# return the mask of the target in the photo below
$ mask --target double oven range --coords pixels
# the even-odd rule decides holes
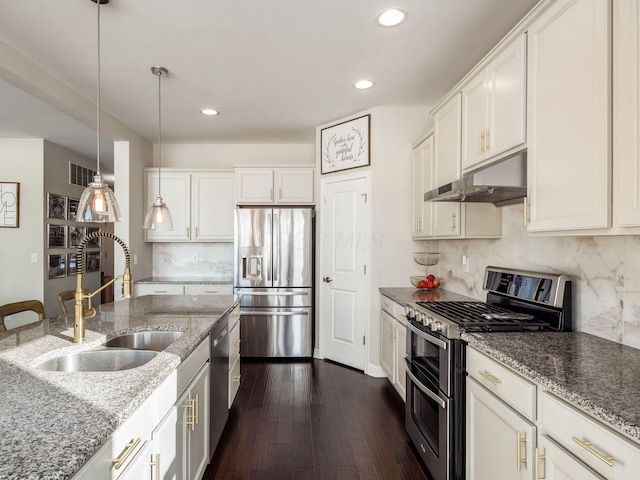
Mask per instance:
[[[539,273],[494,267],[486,267],[483,288],[488,291],[486,302],[472,301],[413,302],[407,306],[407,354],[406,361],[407,386],[405,426],[409,436],[435,480],[460,480],[464,479],[465,447],[465,342],[460,338],[464,332],[537,331],[541,330],[566,331],[571,330],[571,283],[566,275]]]

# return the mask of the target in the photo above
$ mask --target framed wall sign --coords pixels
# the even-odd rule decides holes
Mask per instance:
[[[47,203],[48,207],[47,214],[48,218],[57,219],[67,219],[67,197],[49,193],[47,195]]]
[[[370,165],[370,114],[361,117],[334,125],[321,130],[321,174],[330,173]]]
[[[59,225],[49,224],[47,234],[48,232],[48,237],[47,248],[66,248],[66,237],[67,227],[64,225]]]
[[[67,254],[55,254],[48,256],[48,279],[64,277],[66,276],[66,266]]]
[[[15,182],[0,182],[0,227],[19,228],[19,183]]]

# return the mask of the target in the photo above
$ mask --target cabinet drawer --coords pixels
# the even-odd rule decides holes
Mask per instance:
[[[539,417],[541,427],[545,431],[566,449],[592,468],[607,478],[613,478],[621,480],[637,479],[640,468],[640,446],[633,443],[594,419],[581,412],[567,403],[546,392],[541,392],[540,397]]]
[[[230,312],[229,317],[229,329],[233,329],[235,325],[239,322],[240,318],[240,305],[238,305]]]
[[[381,309],[393,316],[395,315],[395,302],[383,295],[381,295],[380,299]]]
[[[535,420],[536,396],[536,386],[519,375],[472,348],[467,348],[467,371],[469,375],[529,420]]]
[[[229,369],[231,369],[238,360],[240,356],[240,325],[238,321],[233,327],[230,327],[229,340]]]
[[[233,295],[233,285],[185,285],[185,294],[190,295]]]
[[[229,395],[228,408],[231,408],[232,405],[240,386],[240,382],[241,378],[240,369],[241,362],[240,362],[239,357],[231,368],[229,372]]]
[[[135,296],[154,295],[184,295],[184,286],[177,284],[136,284],[135,287]]]

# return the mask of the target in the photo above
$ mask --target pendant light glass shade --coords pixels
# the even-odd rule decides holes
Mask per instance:
[[[97,118],[97,152],[96,154],[97,172],[93,180],[83,192],[79,202],[77,215],[80,221],[85,222],[121,222],[122,218],[117,201],[113,192],[103,180],[100,171],[100,5],[109,3],[109,0],[90,0],[97,4],[97,108],[96,112]]]
[[[173,230],[173,224],[171,215],[161,196],[161,150],[162,146],[161,127],[161,77],[169,73],[165,67],[155,66],[151,68],[151,72],[158,77],[158,195],[146,215],[143,227],[146,230],[162,230],[169,231]]]

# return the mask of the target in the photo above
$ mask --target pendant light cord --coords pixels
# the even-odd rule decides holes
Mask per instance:
[[[97,137],[96,141],[97,145],[97,175],[100,175],[100,106],[100,84],[101,70],[100,66],[101,64],[100,31],[100,6],[101,0],[96,0],[97,8]]]
[[[161,150],[162,146],[161,127],[161,83],[162,71],[158,76],[158,130],[158,190],[158,194],[161,198]]]

